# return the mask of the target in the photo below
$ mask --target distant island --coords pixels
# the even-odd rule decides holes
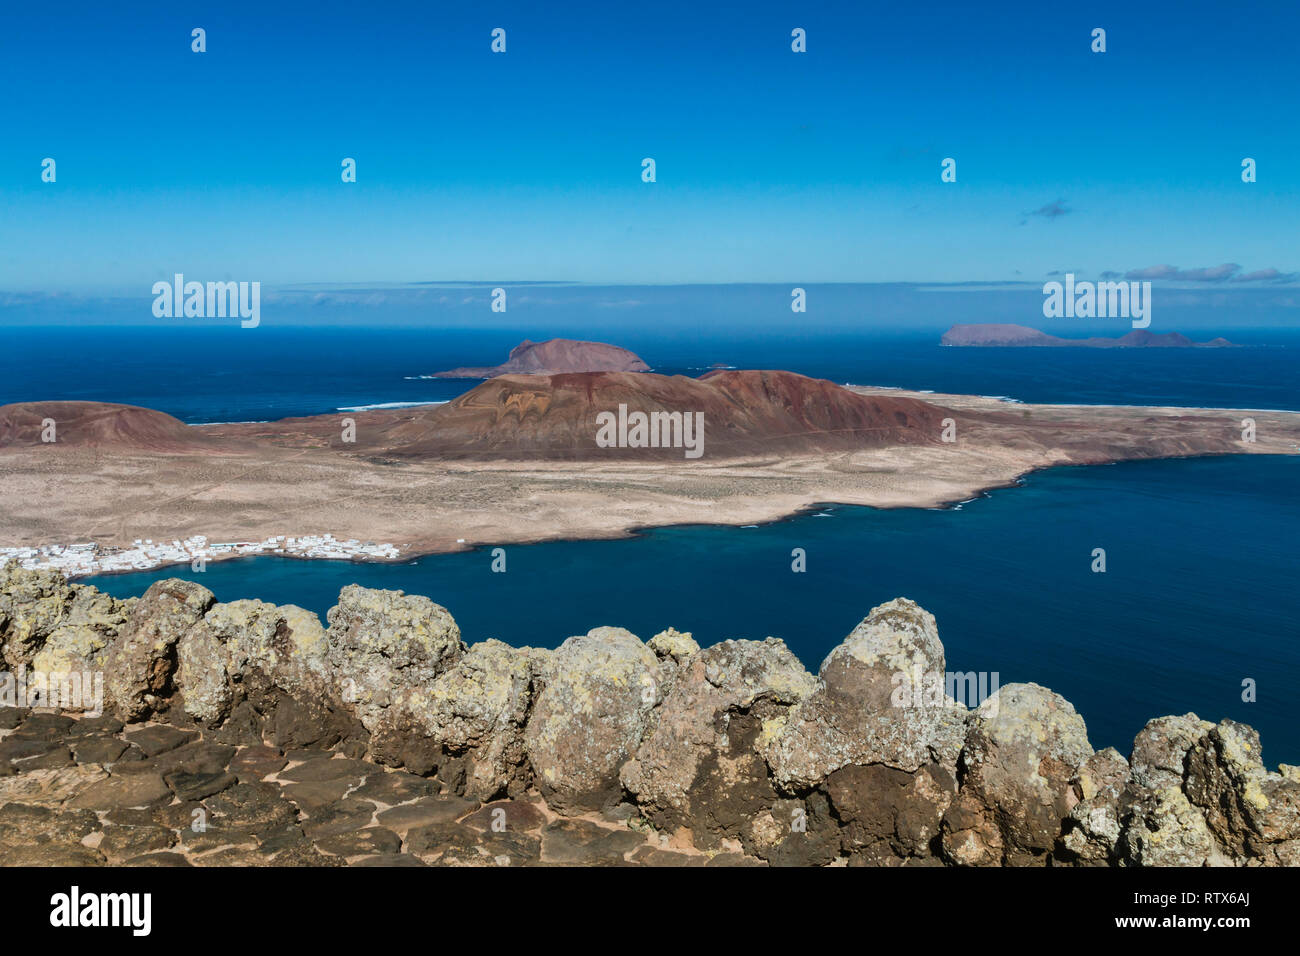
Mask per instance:
[[[624,348],[604,343],[557,338],[538,343],[525,340],[512,349],[506,362],[495,367],[463,367],[435,373],[435,378],[487,379],[509,374],[556,374],[590,372],[647,372],[651,367],[634,353]]]
[[[0,407],[0,547],[30,567],[49,567],[73,575],[260,553],[370,561],[541,540],[623,537],[639,528],[686,524],[756,524],[828,502],[886,507],[934,507],[1009,485],[1028,472],[1059,465],[1218,454],[1295,454],[1300,440],[1300,413],[1213,409],[1009,404],[996,398],[841,385],[780,370],[717,370],[698,378],[649,372],[594,372],[497,375],[444,404],[325,414],[267,422],[188,425],[163,412],[126,405],[78,401],[21,402]],[[1247,417],[1258,423],[1257,441],[1242,441]]]
[[[952,326],[942,337],[940,345],[962,347],[1072,347],[1095,348],[1209,348],[1230,347],[1234,344],[1221,337],[1205,342],[1196,342],[1177,332],[1155,333],[1145,330],[1134,330],[1120,337],[1092,337],[1081,339],[1073,339],[1054,336],[1033,328],[1012,324],[959,324]]]

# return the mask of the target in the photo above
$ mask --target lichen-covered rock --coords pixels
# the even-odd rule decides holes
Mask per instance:
[[[671,659],[680,664],[693,655],[699,652],[700,648],[689,632],[679,632],[674,628],[670,628],[658,633],[647,642],[651,650],[659,657]]]
[[[1150,720],[1136,736],[1129,762],[1134,783],[1140,786],[1155,790],[1171,787],[1181,787],[1186,771],[1187,752],[1215,726],[1191,713],[1183,715],[1161,717]]]
[[[961,721],[964,708],[947,698],[919,701],[906,687],[922,687],[936,678],[942,688],[945,670],[944,652],[933,616],[908,599],[897,599],[878,607],[824,660],[819,672],[819,688],[791,710],[783,726],[771,732],[761,749],[779,785],[788,791],[813,787],[835,770],[853,764],[882,764],[911,772],[936,758],[935,749]]]
[[[459,629],[449,611],[424,596],[406,595],[403,591],[378,590],[349,585],[341,589],[338,604],[328,612],[328,660],[336,675],[343,700],[352,706],[365,728],[373,733],[379,726],[385,710],[410,689],[431,684],[464,650]]]
[[[1137,791],[1117,847],[1118,855],[1127,865],[1196,867],[1232,865],[1232,861],[1211,833],[1204,816],[1178,787],[1170,786]]]
[[[400,741],[412,734],[428,738],[438,749],[430,752],[440,779],[471,798],[487,801],[504,792],[513,794],[522,792],[531,777],[523,739],[526,718],[531,705],[533,676],[543,669],[552,652],[530,648],[516,648],[495,639],[473,645],[429,685],[408,688],[388,711],[374,746],[391,748],[393,737]]]
[[[214,725],[225,718],[237,696],[255,695],[254,705],[265,710],[263,697],[274,688],[300,700],[323,700],[333,694],[326,633],[317,616],[294,605],[280,607],[252,599],[214,605],[178,642],[176,685],[182,693],[187,714]]]
[[[31,658],[29,669],[47,674],[86,674],[90,672],[103,672],[108,649],[125,629],[134,600],[123,601],[85,585],[74,584],[69,588],[70,598],[64,615],[45,636],[44,642]]]
[[[1040,863],[1053,848],[1062,832],[1062,823],[1077,799],[1070,785],[1079,767],[1093,754],[1083,720],[1066,699],[1036,684],[1011,684],[1002,687],[975,710],[960,758],[961,789],[944,819],[943,849],[952,861],[967,864],[1010,863],[1014,865]]]
[[[30,675],[28,690],[39,697],[31,703],[57,706],[71,712],[96,710],[101,703],[92,689],[102,677],[107,650],[118,638],[127,621],[134,599],[122,601],[88,586],[69,584],[59,572],[23,569],[14,561],[0,569],[0,668],[11,671],[26,670]]]
[[[622,628],[600,627],[583,636],[570,637],[552,654],[541,676],[541,687],[525,730],[525,744],[540,792],[554,809],[563,812],[573,809],[603,808],[617,802],[622,792],[618,777],[620,767],[634,753],[645,732],[651,709],[656,705],[659,662],[654,653],[633,634]]]
[[[1279,845],[1300,839],[1300,784],[1277,773],[1268,773],[1262,764],[1259,735],[1252,727],[1225,719],[1208,732],[1188,753],[1184,791],[1192,804],[1201,810],[1218,844],[1238,859],[1258,859],[1268,857]]]
[[[277,687],[296,698],[320,698],[332,693],[332,675],[328,657],[327,632],[316,615],[296,605],[275,606],[257,601],[238,601],[215,606],[205,617],[206,622],[222,641],[228,654],[227,671],[232,674],[258,670],[271,677]]]
[[[145,718],[170,694],[175,665],[175,645],[216,601],[212,592],[197,584],[179,579],[167,579],[153,584],[132,608],[130,616],[117,641],[108,648],[105,659],[105,694],[122,720],[133,721]]]
[[[810,677],[781,641],[728,641],[702,650],[689,635],[668,628],[646,644],[621,628],[598,628],[549,652],[490,641],[465,649],[451,615],[427,598],[351,586],[343,590],[327,631],[310,611],[252,600],[220,604],[198,584],[175,579],[155,583],[142,598],[120,601],[54,573],[25,571],[11,563],[0,571],[0,667],[51,673],[103,671],[106,702],[124,720],[164,717],[126,735],[117,717],[74,718],[24,707],[0,707],[0,806],[13,818],[0,822],[14,843],[74,805],[99,812],[110,827],[98,852],[83,846],[80,819],[99,827],[96,813],[78,812],[65,845],[15,847],[11,862],[117,862],[137,851],[163,851],[200,800],[224,826],[264,827],[274,862],[327,860],[311,843],[402,859],[396,838],[413,824],[477,834],[485,824],[456,821],[483,801],[537,791],[562,815],[599,809],[628,828],[552,820],[541,839],[516,833],[517,818],[487,846],[451,846],[438,860],[530,859],[561,860],[680,863],[704,858],[685,849],[722,850],[716,858],[785,865],[879,865],[1300,866],[1300,767],[1264,768],[1257,732],[1230,719],[1214,725],[1191,714],[1152,719],[1137,736],[1128,762],[1112,748],[1093,754],[1083,721],[1067,701],[1035,684],[1009,684],[971,712],[947,698],[942,648],[931,615],[901,598],[875,609]],[[647,826],[676,831],[676,851],[644,842]],[[342,835],[373,818],[378,803],[384,828],[357,842]],[[350,759],[304,759],[304,751],[324,748]],[[404,766],[413,773],[370,773],[376,762]],[[565,836],[589,832],[600,853]],[[233,743],[260,758],[232,762]],[[279,782],[259,779],[289,766]]]
[[[1130,764],[1113,748],[1105,748],[1086,759],[1071,783],[1077,803],[1070,809],[1061,840],[1061,856],[1078,865],[1091,866],[1108,865],[1114,860],[1121,831],[1122,802],[1130,777]]]
[[[10,671],[29,665],[32,658],[65,615],[72,600],[72,588],[60,573],[52,571],[22,569],[16,561],[10,561],[0,571],[0,646],[5,664]]]
[[[766,728],[779,727],[789,707],[816,691],[816,682],[781,640],[770,638],[765,641],[728,641],[684,655],[671,689],[657,712],[655,725],[620,772],[623,784],[660,826],[686,826],[694,832],[698,845],[711,845],[721,836],[737,836],[724,825],[727,820],[752,814],[755,805],[770,804],[775,797],[753,745]],[[749,746],[737,752],[730,737],[738,731],[732,722],[751,713],[761,701]],[[730,809],[715,805],[720,801],[738,805]],[[716,774],[718,787],[707,785]]]
[[[200,620],[190,627],[180,640],[176,649],[177,665],[175,683],[182,696],[184,711],[192,718],[216,726],[223,722],[230,714],[235,699],[227,666],[228,655],[220,639],[206,621]]]

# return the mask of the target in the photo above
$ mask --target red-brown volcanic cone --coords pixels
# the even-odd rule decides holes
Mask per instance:
[[[704,458],[726,458],[832,451],[938,441],[945,410],[920,400],[857,395],[830,382],[781,371],[718,371],[699,379],[643,373],[577,373],[546,376],[510,375],[494,378],[445,405],[416,411],[384,428],[382,453],[400,457],[613,460],[632,458],[671,460],[685,457],[681,448],[601,448],[596,445],[599,412],[617,412],[621,403],[631,412],[704,413]]]
[[[498,366],[486,368],[479,367],[461,368],[435,373],[436,378],[489,378],[509,374],[556,374],[595,371],[630,372],[649,371],[649,366],[638,356],[629,350],[605,343],[566,339],[553,339],[538,343],[525,340],[511,351],[506,362]]]
[[[198,430],[165,413],[135,406],[83,401],[48,401],[18,403],[0,406],[0,447],[41,445],[45,420],[52,420],[55,424],[56,446],[97,447],[126,450],[134,449],[158,452],[210,451],[214,443]]]

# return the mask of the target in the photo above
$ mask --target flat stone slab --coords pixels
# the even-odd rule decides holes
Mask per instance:
[[[68,729],[67,734],[69,738],[91,735],[113,735],[120,734],[124,727],[123,723],[116,718],[108,715],[101,715],[97,717],[84,717],[74,722],[73,726]]]
[[[541,861],[541,841],[539,836],[519,831],[493,832],[489,830],[481,833],[479,845],[497,865],[509,866],[532,865]]]
[[[405,851],[422,856],[444,852],[450,848],[457,847],[465,848],[476,847],[480,844],[481,833],[459,823],[451,822],[443,822],[413,828],[406,834]]]
[[[764,861],[738,853],[719,853],[709,859],[705,866],[710,867],[762,867],[767,865]]]
[[[63,714],[47,713],[31,713],[21,725],[18,732],[25,736],[38,737],[46,737],[50,739],[63,739],[77,723],[74,718]]]
[[[646,844],[645,835],[629,830],[606,829],[590,821],[579,819],[561,819],[548,824],[541,832],[541,857],[544,862],[571,864],[623,863],[628,852]]]
[[[175,832],[169,829],[158,827],[113,826],[106,829],[97,848],[111,863],[118,863],[151,852],[170,849],[178,841]]]
[[[239,748],[228,764],[229,769],[243,780],[261,779],[276,773],[287,765],[288,759],[278,749],[265,746],[250,746]]]
[[[52,807],[61,806],[72,797],[94,783],[108,778],[107,772],[98,766],[73,766],[58,769],[33,771],[0,779],[0,805],[10,802]]]
[[[645,845],[634,851],[630,857],[631,861],[642,865],[654,867],[704,867],[708,861],[705,856],[682,853],[648,845]]]
[[[166,775],[173,772],[208,773],[224,770],[234,755],[236,749],[229,745],[203,740],[195,740],[159,754],[149,756],[144,760],[119,768],[116,772],[155,772]]]
[[[67,806],[74,809],[114,810],[120,808],[148,806],[171,802],[172,792],[160,775],[153,772],[119,776],[112,776],[87,786],[68,801]]]
[[[355,784],[355,780],[348,778],[332,780],[316,780],[285,785],[282,789],[282,794],[303,810],[309,813],[336,803],[344,798]]]
[[[419,798],[436,795],[440,792],[440,785],[435,781],[402,771],[371,773],[360,786],[351,795],[364,799],[374,800],[389,805],[395,805]]]
[[[146,827],[160,825],[158,811],[145,808],[120,808],[103,814],[103,822],[117,826],[142,826]]]
[[[520,800],[503,800],[487,804],[463,820],[466,825],[482,830],[497,832],[504,828],[505,831],[534,831],[545,825],[548,820],[538,801]]]
[[[412,803],[391,808],[380,813],[378,817],[379,823],[397,831],[405,831],[411,828],[433,824],[451,822],[476,809],[479,805],[477,801],[449,795],[440,795],[420,799]]]
[[[406,854],[384,854],[364,858],[354,862],[350,865],[361,867],[422,867],[427,865],[417,857]]]
[[[237,847],[227,847],[193,857],[191,861],[193,866],[198,867],[240,868],[251,867],[264,867],[270,865],[266,857],[253,850]]]
[[[302,823],[303,831],[313,840],[344,834],[368,826],[371,822],[376,808],[374,803],[347,798],[334,804],[321,808],[315,812]]]
[[[177,798],[183,801],[198,801],[221,792],[239,782],[235,775],[227,771],[205,772],[194,773],[183,771],[178,771],[166,775],[164,779]]]
[[[17,773],[24,773],[41,769],[54,769],[72,765],[74,761],[71,754],[66,746],[60,745],[39,755],[13,760],[10,765]]]
[[[192,731],[184,731],[165,725],[151,725],[133,732],[127,732],[126,737],[129,742],[137,746],[148,757],[153,757],[179,747],[195,737],[196,733]]]
[[[104,857],[94,849],[79,845],[59,843],[41,843],[12,846],[0,846],[0,866],[25,867],[84,867],[103,866],[106,862]]]
[[[117,761],[129,747],[125,742],[116,737],[96,734],[72,738],[73,757],[78,764],[111,764]]]
[[[210,811],[209,824],[215,823],[234,828],[249,828],[258,831],[297,822],[297,811],[296,806],[282,797],[278,785],[263,783],[256,784],[239,783],[204,801],[204,806]]]
[[[129,866],[152,867],[188,867],[192,866],[189,860],[181,854],[173,852],[157,852],[137,856],[125,861],[123,865]]]
[[[315,759],[279,772],[277,779],[295,782],[306,782],[343,779],[344,778],[354,779],[358,784],[365,776],[383,771],[375,764],[347,758]]]
[[[273,865],[284,867],[306,867],[343,866],[347,863],[340,857],[322,853],[309,843],[303,843],[288,848],[270,858]]]
[[[315,843],[321,851],[345,857],[368,856],[380,854],[395,854],[400,851],[401,841],[396,833],[383,827],[372,826],[367,828],[319,839]]]
[[[99,829],[96,813],[88,810],[57,810],[46,807],[9,803],[0,808],[0,843],[15,844],[22,842],[52,841],[57,842],[80,843],[83,838]]]
[[[24,760],[57,752],[68,753],[68,748],[60,739],[40,737],[27,737],[14,734],[0,741],[0,762]]]
[[[179,842],[187,852],[202,853],[219,849],[235,847],[252,851],[257,849],[262,842],[258,835],[251,830],[221,827],[210,825],[196,831],[190,826],[183,827],[178,830]]]
[[[185,727],[149,724],[127,727],[110,715],[73,719],[65,715],[0,707],[0,753],[0,866],[451,866],[616,865],[685,866],[764,865],[737,852],[710,857],[660,847],[618,821],[640,812],[628,804],[606,819],[554,817],[539,793],[485,803],[444,791],[447,782],[384,766],[334,750],[282,750],[262,744],[227,744]]]

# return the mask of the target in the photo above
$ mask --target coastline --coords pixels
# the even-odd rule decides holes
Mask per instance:
[[[265,552],[273,536],[317,537],[392,550],[359,558],[397,562],[484,546],[627,538],[649,529],[689,525],[742,526],[781,521],[827,504],[895,508],[950,508],[997,489],[1015,487],[1027,474],[1059,466],[1236,454],[1296,454],[1300,443],[1300,412],[1235,409],[1010,404],[998,398],[851,385],[852,392],[920,398],[946,408],[957,422],[957,442],[908,444],[826,453],[703,459],[697,462],[611,459],[604,461],[384,459],[296,440],[291,429],[281,441],[219,445],[208,451],[159,452],[127,447],[11,446],[0,452],[0,548],[40,548],[55,542],[92,542],[100,549],[128,549],[146,535],[161,541],[261,542]],[[189,563],[189,554],[116,569],[97,561],[81,569],[63,566],[77,578],[104,573],[143,571]],[[1243,417],[1259,423],[1256,442],[1239,441]],[[354,553],[290,555],[302,559],[359,560]],[[241,555],[207,555],[208,561]]]
[[[562,533],[523,535],[507,540],[459,541],[449,544],[442,540],[425,545],[418,542],[407,545],[384,545],[399,551],[394,557],[363,554],[332,556],[270,551],[230,552],[206,556],[206,564],[214,564],[243,559],[274,558],[302,561],[346,562],[352,564],[399,565],[411,564],[425,557],[474,551],[499,546],[523,546],[547,543],[632,539],[662,529],[690,527],[732,528],[739,530],[789,522],[834,507],[865,508],[884,511],[905,509],[938,510],[961,510],[963,505],[988,497],[994,492],[1022,487],[1030,475],[1068,468],[1088,468],[1124,464],[1123,460],[1083,463],[1063,463],[1032,469],[1005,482],[986,486],[969,496],[930,504],[905,504],[883,505],[850,501],[824,500],[801,504],[790,510],[755,519],[712,520],[702,519],[632,525],[607,532],[574,536]],[[192,560],[160,560],[147,566],[100,568],[76,572],[53,564],[20,565],[28,570],[59,570],[69,582],[150,572],[176,567],[192,566]],[[1236,457],[1231,455],[1190,455],[1159,460],[1189,460],[1208,457]],[[13,558],[0,553],[0,568]]]
[[[209,544],[203,535],[165,543],[135,540],[131,548],[102,547],[96,542],[64,545],[54,544],[15,548],[0,547],[0,566],[14,560],[25,570],[53,570],[63,574],[69,581],[89,577],[153,571],[161,568],[202,565],[244,557],[273,556],[307,560],[330,560],[357,563],[401,561],[401,550],[393,545],[359,541],[355,539],[340,540],[328,534],[321,536],[272,535],[259,542],[237,542]]]

